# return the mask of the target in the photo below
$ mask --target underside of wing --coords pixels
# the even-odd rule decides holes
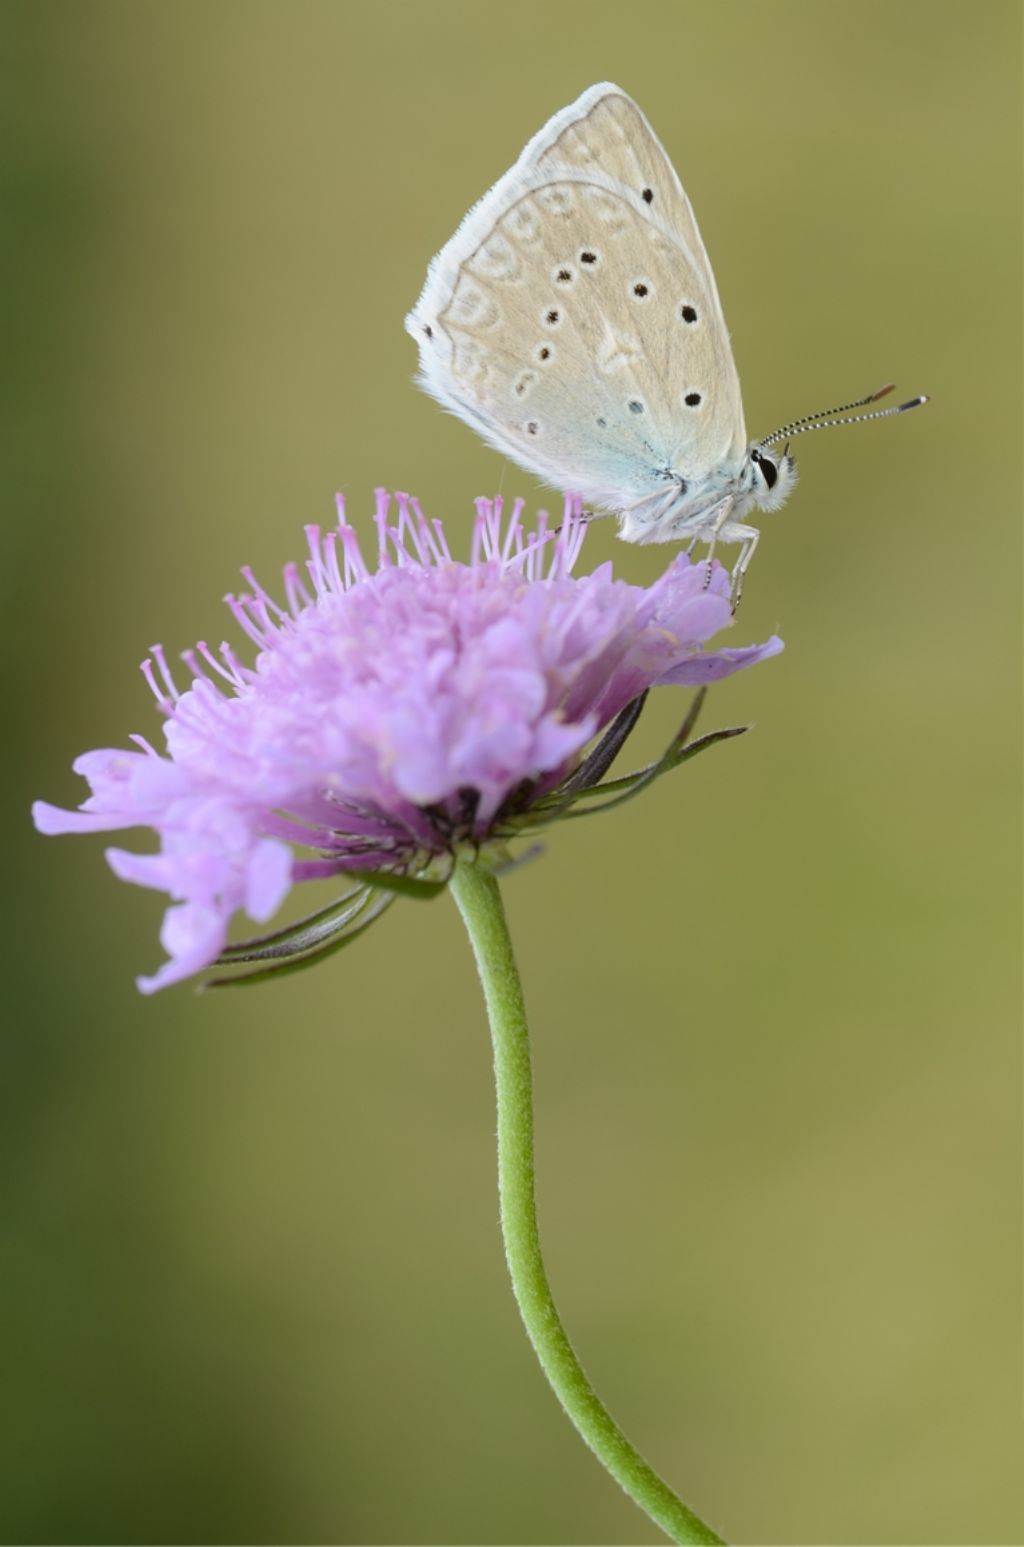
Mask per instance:
[[[595,87],[544,126],[514,166],[471,212],[431,265],[423,294],[406,323],[420,347],[422,382],[437,399],[472,423],[487,440],[546,480],[614,507],[651,493],[661,479],[700,479],[743,449],[744,431],[739,386],[715,285],[688,201],[664,152],[639,109],[613,86]]]
[[[575,102],[557,114],[527,146],[520,159],[521,168],[550,173],[557,168],[568,168],[585,173],[599,171],[629,189],[676,231],[693,256],[694,263],[706,272],[714,304],[720,316],[721,309],[711,270],[694,213],[672,163],[643,112],[631,98],[610,82],[589,87]]]
[[[489,230],[479,232],[461,260],[435,270],[433,294],[420,304],[412,320],[420,346],[424,385],[441,401],[471,421],[488,440],[544,478],[617,505],[650,492],[660,479],[699,480],[735,452],[742,428],[729,342],[718,325],[704,276],[670,230],[630,191],[595,173],[526,182]]]

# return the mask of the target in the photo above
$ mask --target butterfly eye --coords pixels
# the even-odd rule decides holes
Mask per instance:
[[[778,468],[774,461],[755,448],[751,453],[751,461],[757,465],[769,491],[774,488],[778,478]]]

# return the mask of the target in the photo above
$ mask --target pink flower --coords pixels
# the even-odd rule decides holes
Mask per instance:
[[[413,498],[377,491],[377,567],[370,569],[340,505],[337,530],[307,529],[309,559],[284,571],[284,608],[243,570],[250,592],[227,600],[235,619],[259,650],[253,667],[244,665],[228,644],[184,653],[192,684],[181,692],[159,647],[142,668],[163,713],[166,754],[135,736],[136,750],[89,751],[74,763],[93,791],[77,813],[38,801],[32,811],[38,830],[51,834],[149,826],[160,836],[160,852],[142,856],[114,847],[107,856],[116,876],[171,894],[160,938],[170,960],[138,986],[147,993],[210,966],[224,950],[230,918],[239,908],[256,921],[270,920],[295,881],[349,871],[360,873],[354,901],[336,913],[350,931],[377,911],[371,892],[403,887],[399,878],[437,876],[459,845],[499,842],[543,821],[578,793],[582,751],[655,684],[704,685],[780,651],[782,642],[706,653],[701,646],[731,621],[728,575],[677,554],[660,579],[646,589],[613,578],[610,563],[587,575],[573,574],[587,526],[572,501],[559,531],[523,529],[520,501],[505,521],[500,501],[478,501],[470,562],[452,560],[440,522],[428,521]],[[311,941],[304,935],[295,950],[266,949],[239,960],[305,953]],[[617,731],[613,750],[592,762],[600,778],[626,733]],[[296,928],[268,941],[296,938]]]

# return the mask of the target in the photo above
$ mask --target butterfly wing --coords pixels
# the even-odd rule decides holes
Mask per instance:
[[[430,267],[426,287],[406,324],[420,346],[422,382],[438,400],[474,425],[489,442],[546,480],[613,508],[647,497],[675,478],[697,483],[743,450],[745,439],[739,386],[717,293],[692,210],[665,153],[638,108],[615,87],[600,86],[554,117],[528,145],[517,163],[474,208]]]
[[[650,212],[662,215],[691,255],[691,263],[703,273],[718,321],[724,330],[724,319],[709,261],[690,202],[667,154],[639,106],[615,85],[602,83],[587,89],[575,103],[558,113],[526,147],[518,164],[540,172],[563,169],[603,173],[641,197]]]

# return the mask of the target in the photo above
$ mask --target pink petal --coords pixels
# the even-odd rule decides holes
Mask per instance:
[[[759,661],[775,656],[784,649],[783,641],[777,636],[772,636],[766,643],[737,649],[723,649],[716,652],[697,654],[683,660],[659,677],[656,685],[698,686],[719,681]]]

